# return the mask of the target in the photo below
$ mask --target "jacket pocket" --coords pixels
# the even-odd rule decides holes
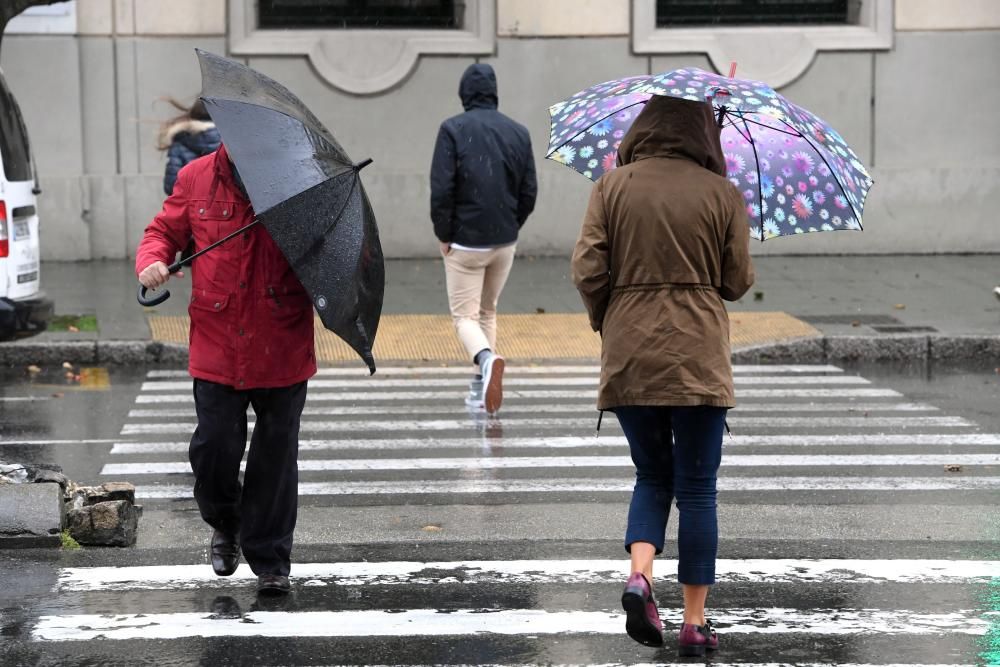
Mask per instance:
[[[299,316],[306,312],[311,315],[312,309],[312,302],[308,294],[300,288],[293,291],[288,290],[279,286],[264,288],[264,300],[272,316],[280,319]]]
[[[217,312],[221,313],[229,306],[230,295],[201,289],[193,289],[190,304],[191,309]]]
[[[229,311],[230,298],[228,294],[201,289],[194,289],[189,304],[190,328],[189,343],[190,368],[221,377],[231,377],[235,372],[235,341],[233,319],[233,313]]]
[[[267,317],[265,321],[268,328],[266,342],[260,351],[263,357],[262,362],[266,364],[269,358],[272,362],[273,367],[281,369],[275,374],[278,379],[297,377],[304,373],[315,363],[313,323],[314,313],[311,300],[306,292],[300,290],[282,293],[276,287],[266,289],[263,301],[266,305]]]
[[[194,240],[195,250],[199,251],[239,230],[241,226],[247,222],[237,201],[217,200],[210,203],[202,198],[189,201],[189,214]],[[234,289],[238,280],[242,252],[241,239],[237,236],[194,262],[193,269],[206,283],[218,285],[224,289]]]

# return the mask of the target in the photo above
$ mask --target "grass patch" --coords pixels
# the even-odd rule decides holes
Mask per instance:
[[[81,549],[81,545],[73,538],[69,534],[68,530],[64,530],[61,534],[62,549],[73,550]]]
[[[92,315],[55,315],[50,321],[48,327],[49,331],[70,331],[72,327],[81,332],[97,332],[98,328],[96,316]]]

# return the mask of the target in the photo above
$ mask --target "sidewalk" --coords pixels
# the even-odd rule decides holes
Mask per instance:
[[[734,351],[784,350],[782,357],[829,355],[829,340],[841,344],[850,339],[857,345],[902,356],[919,352],[920,346],[971,337],[975,345],[963,355],[996,354],[1000,346],[1000,303],[991,292],[1000,279],[1000,256],[884,256],[756,257],[757,283],[741,301],[730,305]],[[67,343],[110,343],[182,343],[186,338],[186,308],[190,284],[187,277],[171,281],[172,298],[154,309],[144,309],[135,302],[136,285],[130,261],[42,264],[42,288],[54,299],[56,314],[96,314],[99,332],[47,332],[16,344],[0,344],[0,352],[14,345],[24,350],[47,346],[65,349]],[[498,344],[514,358],[593,357],[599,349],[598,338],[589,332],[578,295],[569,279],[567,259],[519,257],[500,302],[500,331],[508,336]],[[386,264],[387,284],[379,344],[383,359],[423,361],[462,358],[450,329],[442,266],[436,260],[393,260]],[[320,358],[329,361],[352,359],[352,354],[331,336],[319,339]]]

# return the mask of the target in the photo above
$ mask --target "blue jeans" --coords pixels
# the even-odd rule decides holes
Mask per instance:
[[[662,552],[671,502],[675,497],[679,513],[678,548],[678,581],[683,584],[706,585],[715,583],[715,563],[718,539],[716,488],[727,409],[708,406],[681,407],[645,406],[622,406],[614,409],[629,444],[632,459],[636,467],[636,481],[629,510],[625,543],[627,552],[634,542],[645,542],[654,545],[657,554]]]

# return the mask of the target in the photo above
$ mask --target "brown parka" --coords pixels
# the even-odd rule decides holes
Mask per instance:
[[[580,235],[572,257],[572,276],[588,311],[592,327],[602,335],[602,366],[598,405],[602,409],[633,405],[734,407],[728,314],[722,301],[739,299],[754,282],[745,204],[738,190],[727,180],[718,130],[709,104],[658,96],[652,97],[617,149],[619,167],[600,178],[594,185]]]

